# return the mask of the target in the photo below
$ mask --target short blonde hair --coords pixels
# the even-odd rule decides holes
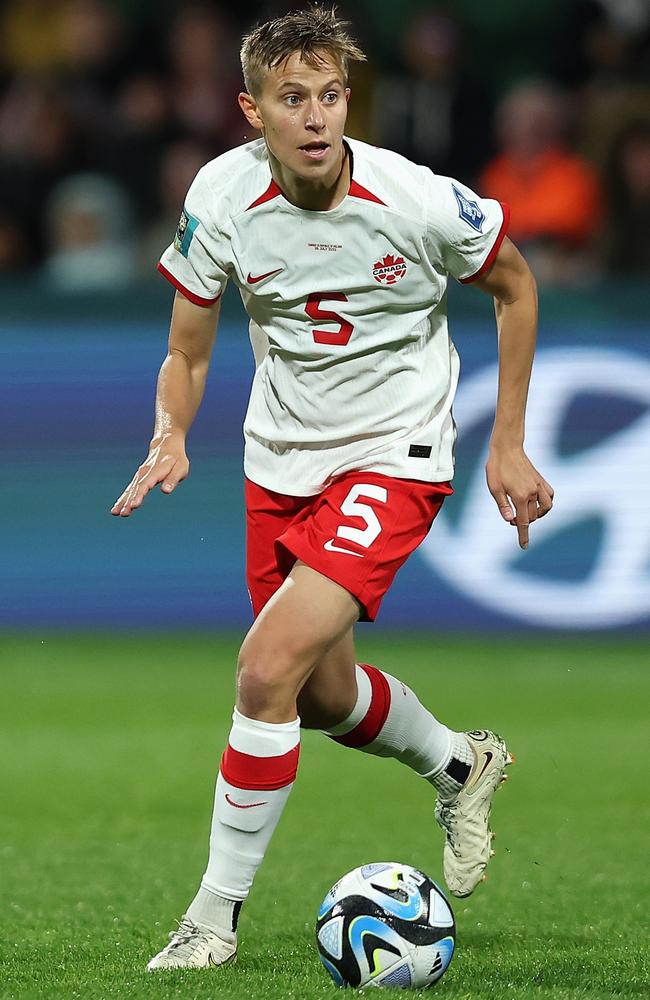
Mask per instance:
[[[295,11],[257,26],[244,37],[240,53],[241,62],[246,88],[252,96],[258,95],[262,86],[264,73],[281,64],[295,52],[299,52],[303,61],[317,68],[323,61],[323,55],[330,55],[341,69],[347,82],[350,61],[366,61],[366,56],[348,30],[349,22],[338,19],[336,7],[324,8],[317,4],[313,4],[303,10]]]

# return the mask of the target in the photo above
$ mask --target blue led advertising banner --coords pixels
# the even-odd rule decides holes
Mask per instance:
[[[231,299],[222,321],[205,400],[189,441],[191,476],[173,496],[151,495],[142,510],[126,521],[110,517],[109,509],[144,456],[151,429],[155,376],[167,346],[165,310],[128,319],[100,312],[55,319],[44,309],[28,320],[19,314],[0,325],[3,531],[0,624],[3,628],[246,627],[252,619],[245,583],[241,428],[253,366],[242,309]],[[452,332],[463,362],[455,413],[458,426],[456,493],[446,503],[428,538],[400,572],[373,628],[472,630],[645,630],[650,623],[650,346],[642,309],[560,307],[544,311],[527,421],[527,451],[557,492],[552,514],[532,528],[529,551],[518,550],[514,530],[502,521],[485,486],[484,464],[496,390],[495,334],[489,301],[484,307],[452,318]]]

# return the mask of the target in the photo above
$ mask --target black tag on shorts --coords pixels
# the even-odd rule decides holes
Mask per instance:
[[[423,458],[430,458],[432,450],[432,446],[422,445],[418,445],[412,444],[409,449],[408,457]]]

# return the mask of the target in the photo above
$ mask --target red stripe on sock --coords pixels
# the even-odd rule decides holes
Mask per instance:
[[[300,744],[296,745],[292,750],[282,755],[266,757],[259,757],[237,751],[229,743],[222,757],[220,769],[225,781],[238,788],[256,790],[272,790],[284,787],[295,780],[299,760]]]
[[[390,686],[383,673],[375,667],[365,664],[358,664],[368,676],[371,683],[371,701],[368,711],[365,716],[355,728],[345,735],[332,737],[336,742],[351,748],[361,748],[368,745],[376,739],[385,723],[389,712],[391,701]]]

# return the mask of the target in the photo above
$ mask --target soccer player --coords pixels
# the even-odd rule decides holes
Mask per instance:
[[[506,235],[508,209],[395,154],[345,137],[349,62],[366,58],[334,12],[314,6],[259,26],[244,39],[241,53],[246,92],[239,95],[240,109],[262,136],[204,165],[190,188],[174,243],[164,252],[158,268],[176,288],[168,352],[158,379],[154,432],[148,456],[111,511],[127,519],[157,484],[169,495],[188,474],[185,439],[202,397],[224,288],[229,279],[238,286],[248,316],[256,368],[244,430],[247,519],[247,577],[255,620],[240,649],[233,724],[217,777],[208,864],[200,886],[168,945],[148,964],[148,970],[219,966],[235,958],[237,918],[291,791],[298,765],[301,726],[320,730],[347,747],[399,760],[432,785],[437,794],[435,817],[445,832],[443,870],[451,893],[467,897],[482,879],[490,853],[489,806],[510,758],[504,741],[490,731],[454,732],[436,719],[408,687],[379,668],[356,661],[352,626],[358,619],[373,621],[396,572],[425,536],[450,489],[455,433],[451,407],[460,365],[447,331],[446,286],[449,275],[494,297],[499,341],[499,394],[487,466],[488,485],[504,520],[515,526],[520,546],[527,548],[529,524],[550,510],[554,493],[523,451],[525,407],[536,331],[536,286],[527,265]]]

